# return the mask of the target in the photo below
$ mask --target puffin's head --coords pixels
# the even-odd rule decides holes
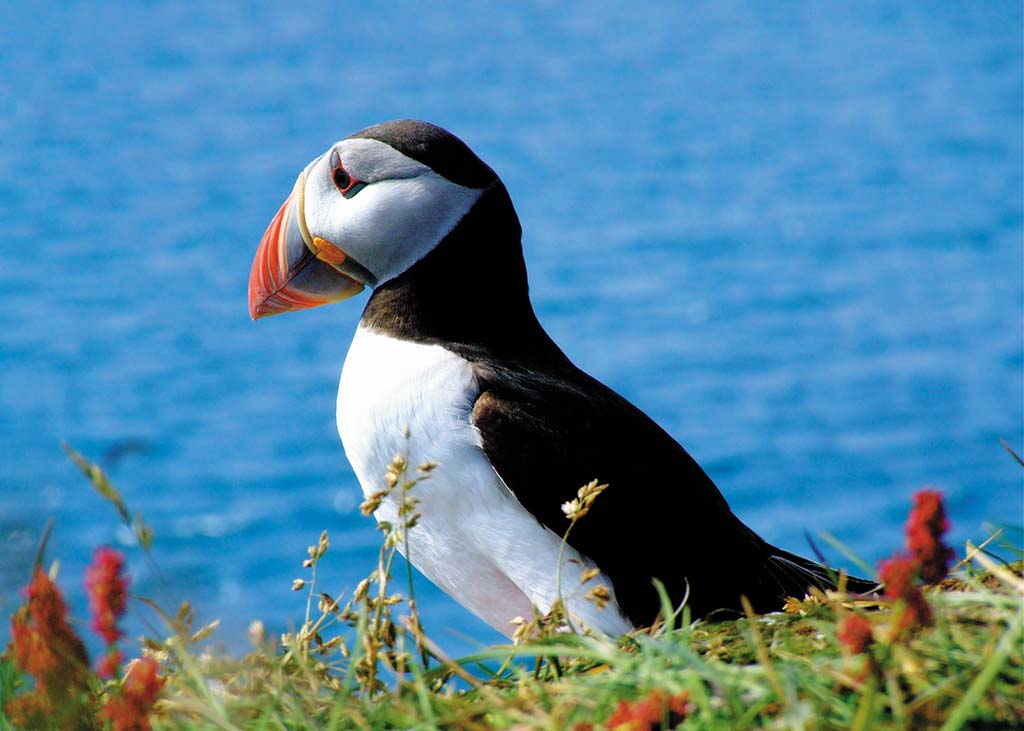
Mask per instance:
[[[403,119],[369,127],[336,143],[302,170],[291,192],[264,234],[252,266],[249,284],[249,309],[253,319],[342,300],[401,274],[435,247],[499,178],[458,138],[433,124]]]

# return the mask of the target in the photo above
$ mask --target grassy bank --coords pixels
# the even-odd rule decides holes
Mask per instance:
[[[413,627],[394,627],[394,645],[378,655],[384,687],[371,693],[359,668],[374,641],[356,640],[347,658],[330,650],[322,654],[291,637],[285,653],[266,647],[239,661],[168,648],[167,660],[174,673],[160,710],[167,715],[157,726],[176,729],[205,728],[539,728],[543,729],[600,728],[623,717],[622,702],[650,700],[652,692],[683,699],[686,716],[679,729],[795,728],[799,729],[1020,728],[1024,721],[1024,695],[1019,581],[1006,575],[1006,584],[966,577],[957,591],[934,591],[928,596],[935,615],[934,626],[898,643],[885,641],[894,622],[892,611],[886,607],[867,615],[878,639],[868,653],[853,655],[836,639],[838,620],[850,612],[839,600],[802,602],[793,612],[713,625],[667,627],[617,643],[576,635],[560,635],[493,650],[454,662],[435,655],[425,668],[417,652],[418,636]]]
[[[1006,566],[969,544],[952,576],[936,586],[922,586],[921,570],[896,592],[893,578],[884,596],[869,599],[833,592],[791,600],[785,612],[711,624],[690,622],[685,608],[663,607],[664,623],[617,641],[567,631],[558,608],[547,617],[524,618],[515,642],[465,658],[449,659],[429,638],[429,617],[421,618],[416,609],[411,576],[391,577],[392,561],[416,515],[416,484],[429,477],[429,464],[409,475],[408,466],[396,460],[388,483],[404,501],[403,526],[384,526],[383,545],[375,571],[347,598],[321,594],[315,580],[317,564],[331,553],[326,533],[311,547],[294,587],[308,598],[307,622],[295,633],[270,639],[256,621],[250,629],[253,651],[241,659],[225,656],[203,646],[216,627],[193,628],[188,606],[164,617],[168,636],[143,640],[141,648],[118,637],[110,646],[131,655],[143,653],[160,678],[143,687],[140,663],[116,666],[106,680],[91,668],[97,663],[65,656],[60,689],[54,670],[35,677],[19,664],[12,644],[0,665],[0,706],[8,709],[0,729],[13,729],[11,707],[34,697],[51,712],[13,719],[25,727],[92,729],[323,729],[620,729],[905,729],[1021,728],[1024,724],[1024,589],[1019,564]],[[82,468],[148,547],[151,537],[98,469],[79,459]],[[62,703],[75,712],[55,712]]]

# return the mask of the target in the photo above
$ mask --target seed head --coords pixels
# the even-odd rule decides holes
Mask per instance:
[[[600,575],[601,571],[598,567],[592,567],[585,570],[581,576],[580,583],[584,584],[588,582],[599,575]]]
[[[577,497],[565,503],[561,506],[563,513],[573,522],[583,517],[588,513],[590,508],[597,496],[607,488],[608,484],[601,484],[595,479],[580,488],[577,492]]]
[[[375,512],[379,507],[383,499],[389,492],[385,490],[382,490],[369,494],[359,507],[362,514],[368,516]]]
[[[604,585],[598,585],[589,590],[585,596],[587,600],[592,602],[599,610],[603,610],[611,600],[611,593],[608,587]]]

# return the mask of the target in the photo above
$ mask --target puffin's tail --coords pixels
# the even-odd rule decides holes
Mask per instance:
[[[815,587],[824,591],[837,588],[838,572],[829,569],[815,562],[775,547],[770,547],[771,552],[767,560],[768,571],[785,597],[793,596],[801,599],[810,587]],[[845,586],[847,592],[857,594],[872,593],[878,589],[878,583],[870,580],[848,575]]]

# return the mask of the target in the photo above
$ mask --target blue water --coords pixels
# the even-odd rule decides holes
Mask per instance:
[[[0,543],[0,615],[10,615],[47,517],[57,520],[49,551],[81,616],[81,572],[94,546],[111,541],[127,550],[138,593],[193,601],[202,619],[223,618],[222,641],[236,648],[253,617],[280,631],[302,618],[304,599],[288,590],[310,543],[326,528],[333,544],[321,574],[324,589],[339,593],[371,570],[379,535],[358,511],[359,489],[333,427],[336,381],[364,299],[252,323],[246,305],[247,273],[260,236],[302,167],[335,140],[368,124],[396,117],[428,118],[458,133],[503,176],[521,216],[534,301],[543,323],[574,360],[652,414],[706,467],[740,515],[771,542],[808,554],[803,531],[830,530],[871,562],[895,549],[912,492],[927,484],[946,491],[957,543],[985,537],[983,522],[1023,522],[1022,472],[1001,449],[1000,438],[1021,450],[1024,424],[1022,317],[1022,20],[1019,2],[825,5],[719,2],[587,3],[571,13],[548,1],[473,7],[454,3],[265,4],[261,3],[13,3],[0,10]],[[60,451],[62,439],[105,463],[128,501],[154,527],[161,580]],[[426,625],[451,648],[497,636],[422,579],[418,588]],[[140,629],[149,616],[138,607],[131,620]]]

